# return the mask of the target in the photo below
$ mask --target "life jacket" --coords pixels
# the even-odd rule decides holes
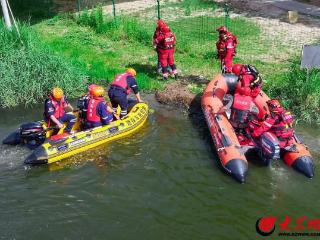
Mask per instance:
[[[294,133],[294,129],[292,127],[294,119],[290,111],[284,110],[279,114],[280,115],[274,116],[277,118],[270,130],[272,132],[277,136],[280,141],[292,139]]]
[[[101,119],[97,112],[97,107],[99,103],[104,102],[104,98],[103,97],[99,97],[97,98],[93,98],[89,100],[88,107],[86,115],[86,120],[92,122],[100,122],[101,120]]]
[[[232,39],[234,47],[236,47],[238,43],[237,37],[233,34],[230,32],[229,32],[225,35],[227,35],[227,39]]]
[[[248,120],[248,115],[250,111],[251,108],[252,98],[249,96],[239,94],[235,93],[233,103],[231,110],[230,121],[234,128],[244,128],[247,126]]]
[[[248,123],[248,128],[251,132],[252,131],[255,129],[259,128],[261,126],[261,122],[259,121],[257,116],[255,115],[249,115],[252,117],[249,117],[249,119],[252,118]]]
[[[171,32],[169,32],[164,34],[164,39],[160,42],[159,47],[163,49],[173,49],[175,46],[176,40],[175,35]]]
[[[229,32],[225,34],[227,35],[226,36],[224,40],[225,48],[225,52],[231,51],[233,54],[234,55],[236,53],[237,39],[234,35]]]
[[[66,102],[65,103],[65,98],[63,97],[59,102],[57,101],[50,95],[49,98],[51,101],[54,108],[54,117],[58,119],[62,117],[65,113],[64,109]]]
[[[241,70],[240,73],[240,77],[239,75],[240,82],[237,87],[238,88],[237,92],[239,92],[245,95],[249,95],[254,98],[259,94],[262,88],[263,84],[262,78],[260,76],[258,71],[254,66],[250,65],[244,65]]]
[[[133,75],[126,73],[122,73],[124,74],[117,74],[115,78],[111,84],[111,85],[120,87],[124,89],[127,95],[129,95],[131,91],[130,87],[128,86],[127,79],[128,76],[132,76]]]
[[[225,42],[219,39],[216,43],[217,52],[219,56],[223,56],[225,53]]]
[[[161,33],[161,29],[158,27],[157,27],[154,33],[153,38],[153,44],[156,44],[156,42],[155,42],[157,38],[158,38]]]

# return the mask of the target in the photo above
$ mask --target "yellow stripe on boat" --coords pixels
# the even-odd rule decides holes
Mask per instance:
[[[147,104],[143,103],[139,103],[134,106],[126,117],[111,123],[112,124],[79,132],[62,139],[53,141],[49,139],[35,150],[25,161],[25,163],[30,164],[53,163],[74,155],[74,154],[82,152],[97,146],[126,136],[138,130],[143,126],[147,119],[149,109]]]

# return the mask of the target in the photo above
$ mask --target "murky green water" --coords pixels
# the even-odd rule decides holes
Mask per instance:
[[[255,231],[255,224],[258,218],[267,215],[276,215],[281,222],[287,214],[295,219],[303,215],[313,218],[320,218],[320,211],[318,207],[320,192],[319,170],[317,168],[315,178],[311,180],[286,167],[282,162],[276,162],[269,168],[253,164],[249,164],[249,174],[246,184],[239,184],[221,170],[215,157],[208,130],[201,119],[192,119],[184,112],[176,108],[159,105],[149,96],[150,105],[155,111],[150,117],[145,127],[138,133],[130,137],[99,147],[88,153],[80,154],[58,165],[35,167],[26,167],[22,161],[30,151],[21,147],[0,146],[0,239],[233,239],[256,239],[260,236]],[[35,120],[41,117],[42,106],[28,111],[22,108],[10,111],[1,111],[0,126],[1,139],[23,122]],[[298,129],[312,150],[316,166],[318,165],[320,142],[318,135],[320,130],[306,126]]]

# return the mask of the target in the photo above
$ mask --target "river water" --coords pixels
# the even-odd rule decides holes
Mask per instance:
[[[22,147],[0,146],[0,239],[146,239],[255,239],[259,237],[255,225],[258,218],[269,215],[277,216],[277,222],[282,222],[287,214],[294,221],[304,215],[309,219],[320,218],[318,206],[320,194],[319,171],[316,167],[315,178],[311,180],[287,167],[279,160],[269,168],[249,162],[249,175],[245,184],[239,184],[223,172],[219,166],[204,120],[200,117],[191,117],[181,109],[158,104],[150,95],[147,99],[154,112],[141,131],[127,138],[96,148],[92,151],[77,155],[61,163],[48,166],[31,167],[23,165],[23,160],[30,151]],[[0,135],[2,139],[22,123],[39,119],[42,113],[42,105],[33,109],[18,108],[13,110],[1,110]],[[317,167],[320,149],[319,129],[304,126],[297,129],[310,147]],[[288,227],[295,227],[292,221]],[[307,219],[303,225],[307,227]]]

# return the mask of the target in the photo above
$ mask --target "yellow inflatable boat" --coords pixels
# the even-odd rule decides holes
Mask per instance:
[[[97,146],[126,136],[138,130],[143,126],[147,119],[149,110],[147,104],[143,103],[138,103],[132,107],[132,108],[128,115],[124,118],[113,122],[109,125],[78,132],[74,134],[63,137],[60,139],[54,140],[47,138],[44,143],[37,147],[25,160],[25,164],[49,164],[64,159],[77,153],[82,152]]]

